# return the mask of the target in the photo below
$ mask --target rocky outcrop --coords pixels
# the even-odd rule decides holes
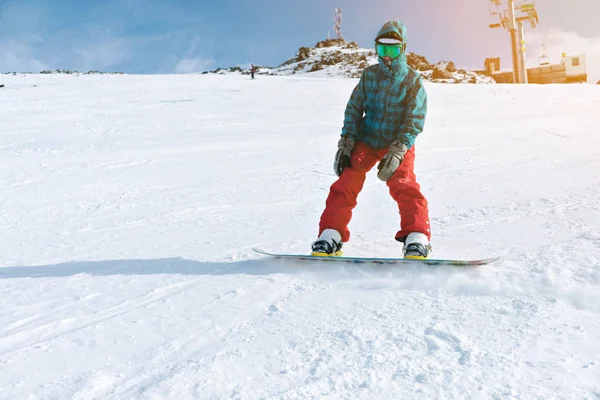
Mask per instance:
[[[277,67],[258,67],[257,75],[286,75],[309,74],[314,75],[359,78],[363,69],[379,62],[374,49],[361,48],[357,43],[338,39],[327,39],[319,42],[313,47],[300,47],[294,55]],[[476,72],[457,69],[454,63],[450,61],[441,61],[435,64],[431,63],[423,56],[412,53],[407,53],[407,61],[410,66],[421,73],[424,78],[429,81],[444,83],[496,83],[491,77]],[[240,74],[249,74],[248,70],[237,67],[221,68],[205,73],[226,74],[231,73]]]
[[[328,76],[339,76],[355,78],[359,77],[363,69],[378,62],[377,56],[374,49],[361,48],[357,43],[334,39],[327,39],[316,44],[314,48],[300,47],[294,56],[277,67],[269,69],[271,74],[280,75],[311,74],[317,73]],[[413,53],[407,53],[407,61],[410,66],[421,73],[426,80],[445,83],[495,83],[490,77],[474,72],[457,69],[454,63],[450,61],[443,61],[433,64],[424,57]]]

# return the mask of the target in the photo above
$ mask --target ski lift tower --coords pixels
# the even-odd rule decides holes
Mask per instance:
[[[335,8],[334,23],[335,21],[334,29],[336,33],[336,39],[341,40],[345,41],[345,40],[341,32],[342,18],[342,9],[340,8]]]
[[[498,15],[500,19],[499,23],[489,25],[490,28],[501,28],[508,29],[510,34],[513,63],[513,83],[527,83],[527,69],[525,63],[525,49],[524,22],[530,22],[532,28],[536,28],[539,22],[537,12],[533,3],[526,3],[519,6],[515,6],[515,0],[507,0],[507,5],[508,9],[503,15],[500,11],[492,13],[492,15]],[[490,0],[490,3],[497,8],[502,5],[502,0]],[[515,11],[521,11],[526,15],[520,16],[516,16]]]
[[[508,4],[508,16],[506,12],[502,13],[498,10],[498,12],[493,12],[492,15],[497,15],[501,19],[499,23],[490,24],[489,28],[499,28],[501,27],[508,30],[510,34],[510,38],[512,54],[513,68],[513,83],[522,83],[522,74],[520,66],[519,46],[518,41],[518,36],[514,10],[514,0],[507,0]],[[497,8],[502,6],[502,0],[489,0],[491,5],[495,6]]]
[[[520,44],[519,54],[522,78],[523,79],[522,83],[528,83],[527,74],[525,55],[526,50],[525,45],[525,38],[524,23],[529,22],[532,28],[536,28],[539,23],[538,15],[533,3],[523,4],[518,8],[526,15],[515,18],[518,25],[519,42]]]

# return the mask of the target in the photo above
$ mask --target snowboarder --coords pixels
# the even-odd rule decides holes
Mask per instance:
[[[364,69],[357,85],[354,89],[346,106],[345,115],[334,163],[334,170],[339,179],[331,186],[319,224],[319,237],[312,245],[312,255],[325,256],[342,255],[342,244],[350,239],[348,227],[353,209],[357,204],[357,196],[362,189],[367,173],[377,164],[378,178],[388,186],[391,197],[397,202],[400,215],[400,229],[395,235],[395,239],[403,244],[404,258],[427,258],[432,250],[429,242],[431,238],[428,203],[421,191],[414,172],[415,139],[423,129],[427,111],[427,96],[420,73],[408,66],[406,52],[407,29],[401,21],[388,21],[381,28],[375,39],[375,46],[378,56],[378,63]]]
[[[253,63],[252,65],[251,63],[251,78],[254,79],[255,79],[254,76],[256,72],[256,68]]]

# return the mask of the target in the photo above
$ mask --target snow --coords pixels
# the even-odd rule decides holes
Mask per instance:
[[[308,49],[309,58],[298,62],[292,59],[278,67],[270,69],[264,69],[268,73],[284,76],[299,74],[309,74],[313,77],[323,78],[324,77],[359,77],[363,69],[358,67],[361,62],[360,58],[364,57],[366,66],[372,65],[378,62],[375,54],[374,49],[356,48],[348,48],[342,45],[335,45],[318,48],[312,48]],[[313,71],[313,65],[321,65],[322,69]],[[336,60],[329,62],[322,62],[327,59]]]
[[[600,88],[596,85],[446,85],[427,82],[430,109],[425,131],[417,140],[416,174],[430,204],[434,257],[478,258],[501,255],[497,264],[471,269],[299,263],[264,258],[250,250],[309,251],[333,176],[332,163],[345,106],[356,79],[267,76],[172,75],[154,76],[106,75],[4,75],[0,92],[0,301],[0,399],[360,399],[387,398],[460,399],[591,399],[600,397],[600,138]],[[399,216],[386,188],[371,171],[355,210],[346,255],[398,256],[402,246],[393,240]]]

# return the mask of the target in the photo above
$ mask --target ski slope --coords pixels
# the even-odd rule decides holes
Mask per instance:
[[[472,258],[503,256],[495,265],[471,269],[297,263],[264,258],[250,249],[308,252],[329,188],[335,179],[332,164],[347,99],[357,80],[336,78],[217,76],[197,75],[3,76],[0,104],[0,399],[598,399],[600,393],[600,85],[448,85],[427,83],[429,110],[425,131],[416,141],[416,174],[430,205],[433,257]],[[402,246],[392,239],[399,226],[398,212],[383,183],[371,171],[355,211],[345,255],[396,257]]]

